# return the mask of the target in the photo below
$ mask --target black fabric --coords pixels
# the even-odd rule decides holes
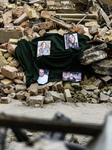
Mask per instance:
[[[19,41],[15,51],[15,57],[18,59],[24,70],[26,75],[26,81],[28,86],[32,83],[37,82],[37,79],[39,75],[38,70],[39,72],[39,68],[42,69],[46,69],[50,71],[49,74],[49,81],[61,81],[62,79],[62,72],[65,71],[81,71],[80,58],[82,54],[83,51],[91,47],[91,44],[87,44],[87,41],[91,40],[88,37],[84,35],[78,35],[79,45],[79,47],[77,48],[71,48],[67,50],[65,49],[64,42],[64,36],[58,35],[60,34],[49,33],[45,33],[43,37],[40,37],[35,39],[30,42],[31,41],[21,40]],[[38,41],[42,41],[44,40],[50,40],[51,42],[51,53],[50,55],[42,56],[37,57],[37,43]]]

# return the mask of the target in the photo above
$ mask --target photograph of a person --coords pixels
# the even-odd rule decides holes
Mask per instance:
[[[76,33],[66,33],[68,34],[64,34],[64,37],[65,49],[75,48],[79,47],[78,36],[78,34]]]
[[[44,84],[48,82],[49,72],[49,70],[41,69],[39,69],[39,76],[37,80],[38,84]]]
[[[37,46],[37,58],[39,56],[46,55],[50,55],[50,50],[51,52],[50,48],[51,50],[51,41],[38,41]]]
[[[62,75],[62,80],[65,81],[74,81],[79,82],[77,81],[82,81],[82,73],[80,72],[63,72]]]

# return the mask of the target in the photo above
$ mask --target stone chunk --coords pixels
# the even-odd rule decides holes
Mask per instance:
[[[7,65],[3,67],[1,67],[1,73],[5,76],[10,79],[12,79],[16,78],[16,74],[18,70],[19,69],[17,69],[14,67],[12,67],[8,65]]]
[[[96,73],[103,75],[112,75],[112,59],[106,59],[104,60],[99,61],[101,62],[97,62],[92,64],[92,68],[95,72]]]
[[[67,102],[72,102],[72,97],[69,89],[65,89],[64,92],[65,97]]]
[[[5,49],[7,52],[7,47],[8,43],[4,43],[0,45],[0,49],[3,49],[1,51]]]
[[[7,87],[13,83],[11,80],[7,79],[3,79],[2,81],[1,79],[1,82],[4,88],[5,87],[6,88]]]
[[[43,107],[44,97],[45,96],[32,96],[28,97],[26,101],[28,105],[29,106],[33,106],[37,104],[38,104],[42,107]]]
[[[3,104],[9,104],[11,101],[9,97],[1,97],[0,103]]]
[[[105,58],[107,58],[107,53],[103,50],[108,47],[107,46],[107,45],[108,44],[104,43],[103,44],[95,46],[95,47],[88,49],[84,51],[82,56],[80,60],[82,65],[87,65],[97,61],[101,60]]]
[[[99,79],[98,79],[92,83],[94,85],[100,89],[101,88],[104,86],[103,82]]]
[[[84,96],[86,96],[88,92],[86,91],[88,90],[83,89],[79,92]]]
[[[25,91],[27,89],[26,85],[22,85],[18,84],[15,86],[16,92],[21,91]]]

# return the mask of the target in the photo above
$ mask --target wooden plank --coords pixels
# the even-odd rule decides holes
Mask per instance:
[[[112,7],[112,0],[99,0],[106,4]]]
[[[78,19],[74,18],[60,18],[65,21],[66,21],[79,22],[81,19],[76,18]],[[85,19],[81,22],[92,22],[93,21],[94,23],[95,19]]]
[[[41,17],[45,19],[51,20],[52,21],[59,25],[60,25],[68,29],[69,29],[73,26],[70,24],[68,24],[61,20],[52,15],[47,11],[42,11],[41,13]]]
[[[82,18],[86,15],[84,14],[69,13],[67,14],[64,13],[56,13],[57,18],[58,17],[67,18]],[[85,18],[92,19],[97,19],[97,14],[87,14],[89,15]]]

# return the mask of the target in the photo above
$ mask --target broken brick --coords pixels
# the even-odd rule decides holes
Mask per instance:
[[[11,66],[17,68],[20,64],[18,60],[17,59],[13,59],[9,64]]]
[[[28,27],[31,28],[31,25],[29,20],[27,20],[23,22],[19,25],[24,28]]]
[[[10,90],[7,89],[9,88],[4,88],[3,91],[5,94],[10,94]]]
[[[47,32],[45,31],[47,30],[44,29],[40,30],[38,34],[41,36],[42,36]]]
[[[12,79],[16,78],[16,74],[18,70],[14,67],[12,67],[8,65],[1,67],[1,74],[2,74],[7,77],[7,78]]]
[[[32,97],[28,97],[26,101],[28,105],[29,106],[33,106],[37,104],[38,104],[42,107],[43,107],[44,97],[45,96],[30,96]]]
[[[93,35],[98,33],[98,27],[95,25],[89,28],[89,32],[92,36]]]
[[[12,18],[12,10],[8,11],[7,12],[3,14],[3,20],[4,26],[9,26],[10,22],[11,24]]]
[[[0,54],[0,66],[3,66],[8,64],[7,60],[1,55],[3,54]]]
[[[46,21],[48,22],[42,22],[37,24],[33,26],[33,31],[37,32],[42,29],[49,30],[50,30],[55,28],[55,24],[51,21]]]
[[[33,36],[34,32],[31,28],[26,27],[24,31],[24,34],[28,36],[28,35]]]
[[[23,90],[24,92],[27,88],[26,85],[22,85],[18,84],[15,86],[16,92]]]
[[[7,79],[3,79],[2,81],[1,79],[1,82],[4,88],[5,87],[6,88],[7,87],[13,83],[12,80]]]
[[[28,15],[25,13],[23,14],[13,22],[15,25],[20,25],[22,22],[27,20],[28,19]]]
[[[69,32],[77,32],[79,34],[84,34],[85,33],[84,28],[84,26],[82,25],[76,25],[78,26],[71,27]]]
[[[16,78],[22,80],[25,75],[24,72],[19,72],[16,74]]]
[[[16,97],[17,95],[17,99],[22,100],[26,99],[25,98],[25,92],[21,91],[17,92],[17,93]]]
[[[7,104],[11,102],[10,98],[8,97],[1,97],[0,103],[5,104]]]
[[[8,52],[12,55],[16,54],[15,53],[15,48],[18,46],[14,44],[8,44],[8,48],[7,46]]]
[[[19,18],[23,13],[24,12],[23,7],[19,6],[21,7],[18,7],[12,10],[12,15],[14,19]]]
[[[64,92],[65,97],[67,102],[72,102],[72,97],[69,89],[65,89]]]
[[[6,77],[4,75],[0,74],[0,80],[4,79]]]
[[[0,48],[3,49],[7,49],[8,43],[4,43],[0,45]]]
[[[34,95],[35,97],[38,93],[38,88],[37,90],[38,84],[36,83],[34,83],[30,85],[29,90],[30,94]]]

